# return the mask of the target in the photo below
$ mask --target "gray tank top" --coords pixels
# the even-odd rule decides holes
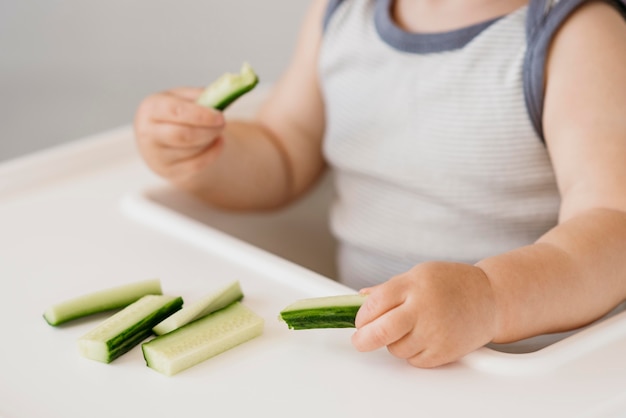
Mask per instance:
[[[339,242],[339,279],[354,289],[382,282],[426,260],[444,260],[474,263],[483,258],[529,244],[557,224],[560,199],[550,158],[542,138],[543,76],[547,48],[558,26],[585,0],[531,0],[529,5],[500,18],[450,32],[431,34],[407,33],[395,24],[390,13],[392,0],[347,0],[329,2],[319,64],[320,78],[325,102],[327,126],[323,152],[333,170],[337,196],[331,211],[331,228]],[[610,2],[621,8],[621,2]]]

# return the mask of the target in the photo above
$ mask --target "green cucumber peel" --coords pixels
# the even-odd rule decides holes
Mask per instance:
[[[350,295],[342,295],[323,297],[302,299],[295,302],[284,308],[280,313],[279,318],[287,324],[289,329],[298,330],[325,328],[354,328],[356,315],[367,295],[355,294]]]
[[[88,293],[53,305],[44,311],[43,317],[50,326],[57,326],[73,320],[100,313],[123,308],[133,303],[142,297],[149,294],[158,295],[162,294],[161,284],[159,279],[150,279]]]
[[[152,328],[162,320],[181,308],[183,304],[183,298],[163,295],[146,295],[105,320],[96,327],[78,339],[78,345],[79,353],[84,357],[105,363],[109,363],[124,354],[147,338],[152,334]]]
[[[236,74],[232,73],[225,73],[205,88],[197,100],[197,104],[223,111],[231,104],[240,97],[253,89],[258,84],[259,79],[255,71],[248,63],[244,63],[241,68],[240,72]]]

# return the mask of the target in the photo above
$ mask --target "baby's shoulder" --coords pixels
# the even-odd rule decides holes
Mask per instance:
[[[626,20],[626,3],[620,0],[530,0],[528,8],[527,25],[528,36],[531,41],[552,40],[557,33],[566,29],[571,32],[577,32],[591,28],[603,26],[606,22],[617,19],[623,22]]]

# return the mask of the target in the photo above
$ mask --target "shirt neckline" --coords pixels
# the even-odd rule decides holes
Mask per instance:
[[[492,19],[455,30],[432,33],[420,33],[408,32],[397,25],[392,16],[392,8],[394,0],[377,0],[374,12],[374,24],[379,35],[384,42],[395,49],[405,52],[423,54],[450,51],[463,48],[477,36],[486,29],[505,16],[497,17]]]

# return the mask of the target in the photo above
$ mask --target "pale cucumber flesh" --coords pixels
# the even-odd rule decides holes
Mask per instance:
[[[152,329],[155,325],[174,312],[180,309],[183,303],[182,298],[162,295],[146,295],[105,320],[78,340],[78,346],[80,354],[87,358],[105,363],[109,363],[131,349],[152,334]]]
[[[223,110],[244,94],[250,91],[257,85],[259,80],[257,75],[248,63],[244,63],[239,74],[225,73],[207,87],[205,89],[197,100],[199,105],[216,109]]]
[[[158,295],[162,294],[161,284],[159,279],[151,279],[97,291],[58,303],[45,310],[43,317],[50,325],[55,326],[94,314],[122,308],[127,306],[144,296],[149,294]]]
[[[167,376],[178,373],[258,336],[262,334],[264,323],[262,318],[239,302],[234,302],[225,308],[196,320],[174,331],[161,336],[142,344],[142,350],[147,366]]]
[[[235,281],[220,289],[207,295],[203,298],[192,304],[187,304],[180,310],[171,315],[153,328],[153,332],[158,335],[162,335],[172,331],[194,320],[209,314],[227,306],[234,302],[242,300],[243,294],[239,282]]]
[[[298,330],[322,328],[350,328],[355,326],[355,320],[357,313],[366,297],[365,295],[355,294],[353,295],[341,295],[325,297],[301,299],[283,309],[280,313],[280,318],[287,324],[290,329]]]

